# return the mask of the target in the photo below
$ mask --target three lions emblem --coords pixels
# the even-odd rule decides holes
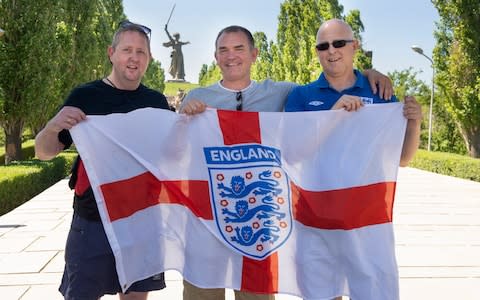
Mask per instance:
[[[290,234],[292,227],[292,221],[288,179],[286,175],[279,166],[263,165],[234,168],[209,168],[212,191],[212,202],[218,228],[225,242],[232,247],[243,254],[255,259],[263,259],[272,253],[283,244]]]

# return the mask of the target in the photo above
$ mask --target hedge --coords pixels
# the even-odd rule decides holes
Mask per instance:
[[[470,180],[480,182],[480,159],[477,159],[465,156],[450,153],[436,152],[429,152],[425,150],[418,150],[414,158],[409,165],[411,167],[433,172],[437,173]]]
[[[14,162],[6,166],[0,166],[0,216],[17,207],[68,175],[72,164],[77,154],[74,152],[65,152],[50,161],[41,161],[36,159],[18,162]]]

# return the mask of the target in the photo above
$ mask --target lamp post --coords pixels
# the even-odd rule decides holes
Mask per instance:
[[[430,151],[431,149],[431,142],[432,122],[432,111],[434,95],[434,84],[435,70],[434,66],[433,61],[431,58],[424,54],[423,49],[418,46],[414,45],[410,48],[414,51],[428,59],[431,63],[432,71],[432,83],[431,96],[429,110],[429,115],[428,136],[428,141],[427,150]]]

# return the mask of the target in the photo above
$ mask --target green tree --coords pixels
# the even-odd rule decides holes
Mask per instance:
[[[345,20],[351,27],[354,33],[354,37],[358,40],[361,46],[356,53],[354,63],[355,67],[361,70],[370,69],[372,68],[372,52],[364,49],[362,45],[363,39],[360,33],[364,32],[364,26],[361,20],[360,15],[360,10],[352,10],[346,15]]]
[[[255,45],[259,50],[259,54],[256,61],[251,70],[252,78],[256,80],[263,80],[267,78],[272,78],[272,72],[271,67],[273,60],[272,55],[270,50],[270,46],[265,33],[261,32],[255,32],[253,35],[255,41]]]
[[[425,111],[428,111],[430,98],[430,90],[424,82],[417,79],[418,72],[414,71],[412,67],[401,71],[395,71],[388,74],[392,81],[394,87],[394,91],[396,96],[400,101],[404,99],[405,96],[410,95],[415,96],[417,100],[422,106],[422,110],[425,116]],[[423,118],[422,123],[421,138],[421,142],[420,147],[426,149],[428,141],[428,118]]]
[[[278,81],[284,80],[283,79],[285,74],[283,65],[279,62],[281,62],[280,55],[281,57],[281,52],[279,49],[277,44],[271,41],[270,46],[272,57],[272,64],[270,67],[272,71],[272,79]]]
[[[59,2],[62,10],[61,21],[57,24],[57,41],[61,46],[61,50],[56,59],[59,68],[56,76],[51,78],[55,84],[55,93],[51,93],[49,98],[45,98],[43,107],[45,111],[36,118],[32,119],[28,122],[32,131],[35,135],[56,112],[72,88],[83,82],[89,81],[107,75],[111,66],[106,54],[106,50],[112,39],[115,30],[119,22],[124,18],[122,0],[91,0],[77,1],[69,0]]]
[[[85,0],[79,1],[69,0],[61,3],[63,3],[66,14],[65,20],[66,28],[64,40],[65,42],[64,46],[66,56],[64,62],[65,74],[63,80],[64,84],[63,89],[63,95],[66,96],[73,87],[83,82],[97,79],[108,74],[110,70],[111,66],[106,53],[106,49],[111,43],[114,32],[117,28],[119,22],[126,18],[123,12],[122,0]]]
[[[105,75],[111,67],[106,55],[106,50],[119,21],[124,18],[122,0],[47,1],[6,0],[0,2],[0,23],[6,32],[4,38],[0,39],[0,88],[2,92],[0,100],[0,124],[5,131],[6,163],[21,159],[21,136],[25,125],[29,125],[34,133],[40,129],[52,115],[72,88],[80,83]]]
[[[277,34],[277,45],[270,47],[273,65],[268,68],[272,70],[273,79],[293,81],[301,84],[315,80],[321,71],[321,68],[318,62],[315,48],[317,31],[320,25],[326,20],[333,18],[337,18],[345,20],[352,28],[357,39],[361,40],[361,34],[364,28],[360,18],[360,12],[357,10],[350,11],[348,15],[343,15],[343,6],[336,0],[286,0],[281,5]],[[362,69],[371,68],[371,58],[366,51],[360,49],[356,56],[355,63],[356,67]]]
[[[466,153],[465,145],[459,131],[448,112],[446,111],[445,106],[441,98],[437,96],[433,104],[432,136],[431,147],[433,151],[449,152],[453,153],[462,154]],[[421,103],[424,116],[422,123],[421,140],[420,147],[426,149],[428,142],[428,114],[431,97],[431,90],[425,82],[417,79],[419,72],[410,68],[400,71],[395,71],[388,74],[392,81],[395,88],[395,94],[400,101],[406,96],[411,95],[415,96],[418,102]]]
[[[419,73],[418,71],[414,71],[412,67],[401,71],[395,71],[388,74],[392,81],[394,87],[394,91],[397,98],[402,99],[408,95],[412,95],[416,97],[417,101],[424,105],[428,106],[430,99],[430,90],[426,84],[422,81],[417,79]]]
[[[56,60],[60,48],[56,38],[56,24],[59,20],[61,13],[60,7],[56,1],[41,0],[37,1],[17,0],[15,1],[0,1],[0,23],[6,33],[0,41],[0,86],[2,91],[0,101],[0,122],[5,134],[5,164],[15,160],[21,160],[21,138],[24,127],[27,122],[45,112],[43,106],[45,99],[50,99],[50,95],[55,95],[55,84],[53,79],[56,75],[59,65]]]
[[[445,107],[457,125],[465,142],[469,155],[473,157],[480,157],[480,25],[480,6],[478,0],[431,0],[439,12],[440,18],[435,35],[437,42],[434,52],[434,64],[437,72],[436,81],[441,98],[445,100]]]
[[[278,19],[276,42],[268,41],[266,35],[262,32],[254,33],[255,44],[259,51],[257,61],[252,68],[252,78],[259,80],[270,78],[277,81],[286,80],[303,84],[317,79],[321,71],[321,67],[318,61],[315,47],[317,30],[323,21],[333,18],[343,19],[352,26],[356,38],[361,41],[361,33],[364,29],[359,10],[353,10],[343,17],[343,6],[336,0],[285,0],[280,6],[280,12]],[[207,68],[205,64],[200,74],[199,84],[204,85],[219,80],[220,72],[214,64]],[[360,69],[371,68],[371,56],[369,52],[361,49],[357,53],[355,60],[355,66]]]
[[[199,83],[203,81],[205,76],[207,75],[208,67],[208,65],[206,64],[202,64],[201,71],[200,69],[198,81]]]
[[[199,81],[200,86],[207,86],[212,84],[220,80],[221,78],[221,72],[215,61],[211,63],[211,64],[207,69],[206,75],[202,78],[200,82]]]
[[[274,62],[281,65],[278,70],[282,72],[280,80],[286,80],[295,82],[304,83],[311,80],[305,80],[305,76],[311,79],[309,75],[313,70],[308,67],[309,62],[305,56],[314,57],[314,50],[316,30],[323,19],[321,15],[321,7],[319,7],[319,1],[313,0],[286,0],[281,4],[277,34],[277,47],[279,54],[274,57],[279,60]],[[324,3],[329,1],[320,1]]]
[[[142,83],[150,88],[151,88],[163,93],[163,92],[165,88],[165,77],[164,70],[161,66],[161,63],[158,61],[153,59],[150,63],[148,67],[144,77],[142,81]]]

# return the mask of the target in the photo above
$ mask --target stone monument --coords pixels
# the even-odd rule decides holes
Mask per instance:
[[[165,47],[171,47],[172,49],[170,57],[171,57],[171,61],[170,66],[168,72],[172,77],[174,82],[184,82],[185,80],[184,60],[182,50],[183,45],[189,44],[189,42],[184,42],[180,41],[180,33],[174,33],[173,36],[169,33],[168,28],[166,23],[165,30],[167,35],[170,40],[162,45]]]

